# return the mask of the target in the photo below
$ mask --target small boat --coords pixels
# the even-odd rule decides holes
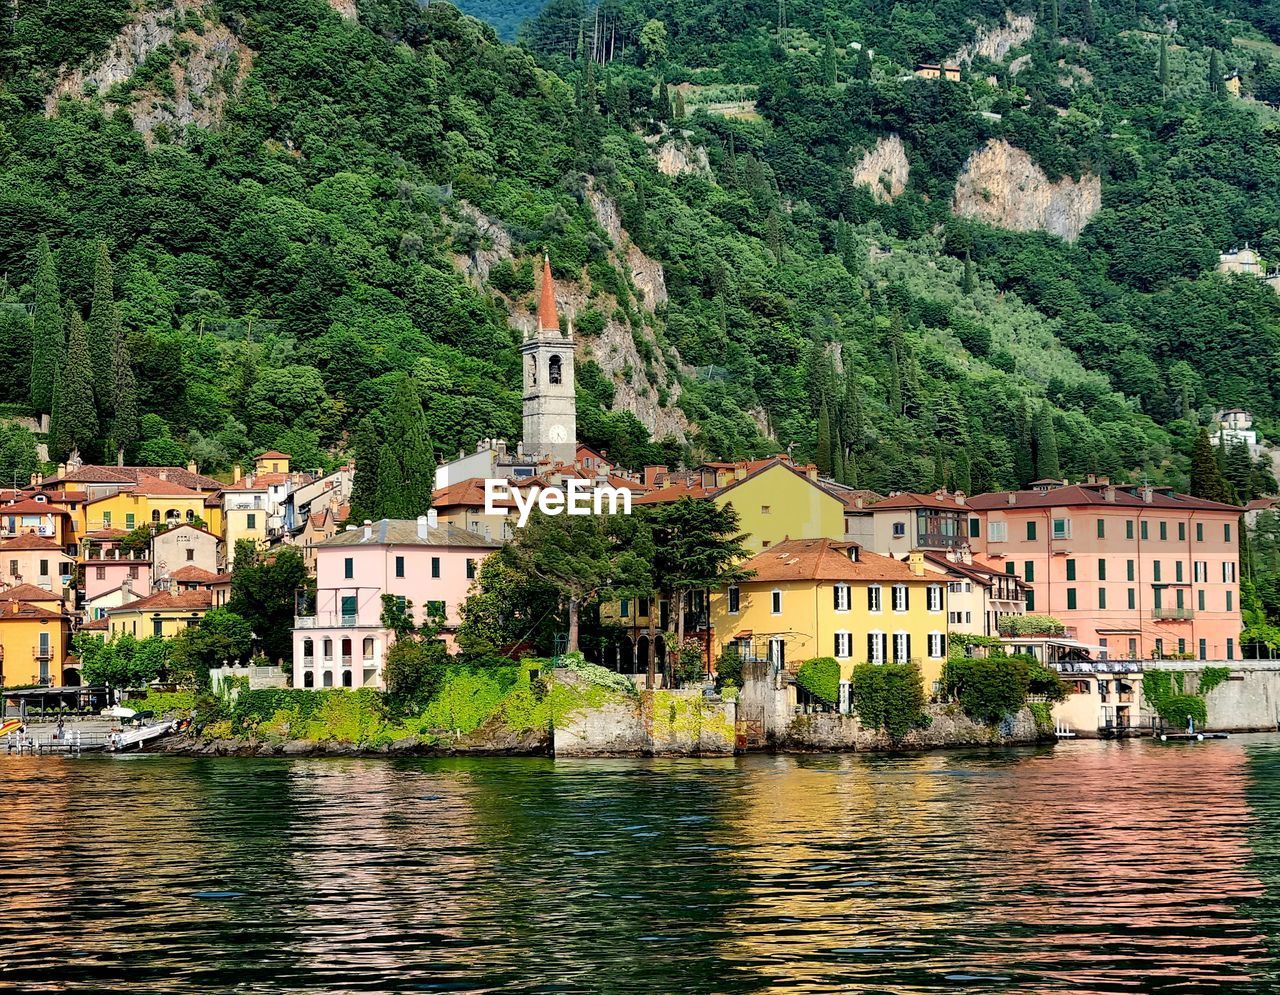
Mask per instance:
[[[135,710],[122,705],[114,705],[102,710],[101,716],[107,718],[128,719],[132,718],[137,714]]]
[[[148,743],[174,732],[177,726],[177,721],[170,721],[156,725],[144,726],[119,732],[114,732],[108,737],[107,749],[112,752],[122,752],[132,749],[141,749]]]
[[[8,719],[0,723],[0,737],[19,732],[24,728],[24,722],[20,719]]]

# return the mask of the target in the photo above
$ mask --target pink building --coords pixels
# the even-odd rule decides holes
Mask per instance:
[[[149,549],[131,550],[123,548],[122,541],[129,533],[118,529],[103,529],[86,534],[82,543],[85,607],[90,620],[104,616],[106,607],[117,607],[136,598],[150,593],[151,562]]]
[[[1239,600],[1238,531],[1241,508],[1148,487],[1125,487],[1102,481],[1076,485],[1041,481],[1028,490],[980,495],[967,499],[970,512],[968,541],[974,552],[1022,577],[1027,589],[1026,613],[1048,614],[1063,621],[1071,637],[1092,645],[1100,657],[1148,659],[1185,654],[1197,659],[1238,660],[1242,622]]]
[[[296,617],[293,633],[293,687],[382,687],[382,663],[394,634],[382,624],[383,594],[401,598],[411,603],[414,620],[420,624],[430,612],[445,618],[444,639],[452,643],[451,629],[459,623],[459,608],[471,588],[482,560],[501,543],[454,526],[438,524],[434,511],[415,520],[382,520],[349,529],[314,545],[317,591],[313,613]]]

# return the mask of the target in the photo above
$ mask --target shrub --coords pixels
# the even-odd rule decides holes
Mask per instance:
[[[1200,672],[1198,688],[1198,693],[1202,696],[1206,696],[1213,690],[1229,678],[1231,671],[1230,667],[1221,666],[1219,667],[1206,667]]]
[[[942,681],[944,691],[958,702],[966,715],[975,721],[993,723],[1023,707],[1030,687],[1030,667],[1024,657],[1005,657],[975,658],[970,657],[950,660],[943,666]]]
[[[926,728],[931,721],[924,711],[926,701],[922,676],[918,667],[913,664],[875,664],[865,663],[854,668],[851,679],[851,700],[853,709],[865,727],[886,731],[893,741],[900,741],[912,730]]]
[[[1196,727],[1203,727],[1207,720],[1206,704],[1203,698],[1194,694],[1174,694],[1163,700],[1159,715],[1174,729],[1187,729],[1190,720],[1194,720]]]
[[[1066,629],[1060,620],[1047,615],[1029,614],[1031,615],[1010,615],[1002,617],[999,622],[999,631],[1006,636],[1048,635],[1061,635]]]
[[[1030,658],[1027,662],[1028,667],[1029,693],[1035,695],[1043,697],[1050,702],[1060,702],[1066,699],[1068,691],[1067,686],[1060,676],[1058,672],[1041,664]]]
[[[717,661],[716,669],[717,689],[730,684],[741,687],[743,682],[743,664],[736,647],[729,645],[725,649]]]
[[[839,699],[840,667],[838,661],[831,657],[821,657],[806,661],[800,666],[795,679],[797,683],[815,697],[830,704],[837,704]]]

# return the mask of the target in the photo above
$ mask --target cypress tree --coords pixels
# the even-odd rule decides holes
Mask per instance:
[[[1083,0],[1082,23],[1082,36],[1085,41],[1090,43],[1095,39],[1096,33],[1096,24],[1092,2],[1092,0]]]
[[[853,75],[855,79],[863,80],[867,80],[871,78],[871,71],[872,69],[870,57],[867,47],[863,44],[859,50],[857,58],[855,62]]]
[[[104,423],[108,420],[114,400],[115,358],[116,338],[120,331],[118,316],[114,300],[114,277],[108,248],[104,242],[98,242],[94,268],[93,294],[87,328],[87,336],[92,366],[95,397],[98,411]]]
[[[1052,414],[1047,404],[1041,406],[1037,412],[1034,425],[1034,434],[1036,461],[1036,476],[1041,479],[1060,479],[1061,471]]]
[[[965,251],[963,278],[963,291],[966,296],[971,296],[974,292],[976,285],[975,273],[970,251],[967,247]]]
[[[829,27],[824,38],[822,56],[822,71],[824,83],[828,86],[833,86],[838,82],[837,73],[837,59],[834,41]]]
[[[370,414],[361,421],[353,433],[352,452],[355,462],[355,468],[350,505],[350,517],[357,521],[372,517],[375,513],[378,488],[378,467],[381,445],[381,437],[375,414]]]
[[[816,455],[815,461],[820,474],[830,475],[832,468],[832,431],[829,411],[825,399],[821,405],[818,419]]]
[[[1052,37],[1056,40],[1060,36],[1059,13],[1059,0],[1051,0],[1050,24]]]
[[[684,119],[686,115],[685,103],[682,91],[677,89],[675,95],[673,103],[673,118],[678,121]]]
[[[931,481],[931,491],[936,491],[940,490],[945,486],[946,480],[946,474],[943,454],[941,446],[936,446]]]
[[[69,306],[67,353],[60,385],[60,406],[59,435],[55,440],[57,462],[64,461],[74,449],[91,456],[98,443],[99,425],[94,399],[93,363],[84,323],[75,307]]]
[[[1210,93],[1215,96],[1219,96],[1222,91],[1222,76],[1219,53],[1217,49],[1213,47],[1210,51],[1209,69],[1208,70],[1209,78],[1208,80]]]
[[[1162,96],[1167,98],[1168,92],[1169,68],[1168,63],[1167,35],[1162,33],[1160,40],[1158,72],[1158,76],[1162,91]]]
[[[970,460],[966,449],[960,448],[957,453],[953,467],[953,488],[968,495],[973,493],[973,485]]]
[[[122,332],[117,334],[115,353],[113,358],[114,378],[114,397],[112,407],[111,439],[115,450],[122,454],[129,450],[138,439],[138,414],[136,380],[131,363],[131,356]]]
[[[401,377],[392,398],[386,420],[386,440],[379,451],[374,513],[380,518],[413,518],[425,514],[430,507],[435,475],[435,460],[417,388],[409,376]]]
[[[840,430],[842,438],[851,453],[856,453],[861,451],[865,434],[864,414],[860,392],[854,376],[846,376],[844,396],[840,409]]]
[[[1014,470],[1018,487],[1024,487],[1035,478],[1034,450],[1034,441],[1031,429],[1030,420],[1024,400],[1020,398],[1014,416],[1017,433],[1016,443],[1014,447]]]
[[[1191,460],[1190,489],[1192,496],[1209,500],[1225,502],[1229,496],[1227,483],[1222,473],[1217,456],[1206,429],[1202,427],[1193,448]]]
[[[670,121],[672,114],[672,106],[666,82],[663,79],[660,83],[658,94],[656,113],[660,121]]]
[[[29,394],[32,407],[39,413],[52,411],[55,385],[64,350],[64,326],[55,264],[47,237],[40,235],[36,251],[36,271],[34,280],[35,302],[32,327],[32,363]]]
[[[733,132],[729,132],[726,156],[724,181],[726,186],[736,186],[738,182],[738,173],[735,140]]]

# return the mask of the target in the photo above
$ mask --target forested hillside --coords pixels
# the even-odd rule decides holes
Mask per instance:
[[[0,386],[11,413],[40,413],[61,397],[82,415],[56,418],[50,452],[163,463],[194,460],[217,473],[256,447],[286,447],[306,466],[341,459],[363,419],[378,420],[402,374],[414,375],[437,454],[519,431],[517,333],[533,307],[533,257],[547,249],[582,338],[580,434],[629,465],[791,450],[844,480],[879,489],[953,484],[969,491],[1094,470],[1186,487],[1193,442],[1217,406],[1248,406],[1266,435],[1280,438],[1280,296],[1259,277],[1215,275],[1218,254],[1249,242],[1269,264],[1280,252],[1280,62],[1280,4],[1101,0],[928,2],[764,3],[554,0],[521,30],[518,48],[448,4],[391,0],[51,1],[42,9],[21,5],[0,31],[0,344],[10,376]],[[1265,471],[1229,466],[1240,499],[1274,488]],[[31,451],[6,435],[0,477],[28,471]],[[911,72],[918,62],[960,64],[959,80],[923,79]],[[492,4],[495,20],[523,8]]]

